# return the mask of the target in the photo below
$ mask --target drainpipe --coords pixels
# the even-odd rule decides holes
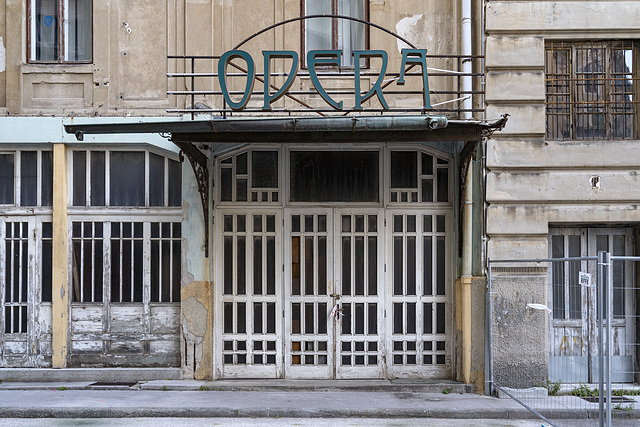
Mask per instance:
[[[463,245],[462,266],[461,289],[462,293],[461,297],[462,323],[462,381],[468,384],[471,380],[471,357],[472,353],[471,344],[471,295],[472,273],[472,235],[473,229],[472,225],[473,201],[472,197],[473,191],[473,162],[469,158],[469,165],[466,172],[464,196],[463,221]]]
[[[472,55],[472,35],[471,0],[462,0],[462,56],[468,56]],[[464,75],[462,78],[462,92],[472,92],[472,75]],[[466,74],[472,73],[472,63],[471,58],[462,58],[462,72]],[[463,102],[463,109],[470,110],[473,108],[472,98],[470,93],[465,93],[465,98]],[[465,111],[463,117],[468,120],[472,119],[472,111]]]
[[[472,353],[471,342],[471,293],[472,273],[473,201],[473,163],[471,158],[466,172],[465,183],[463,219],[463,250],[461,283],[462,337],[462,379],[466,384],[471,382],[471,357]],[[467,56],[472,55],[472,33],[471,0],[462,0],[462,55]],[[462,78],[462,91],[467,92],[472,92],[472,77],[465,74]],[[472,71],[472,65],[471,58],[462,58],[462,72],[469,75]],[[470,110],[474,107],[470,93],[465,93],[466,98],[463,102],[463,109]],[[465,111],[464,119],[469,120],[473,119],[471,111]]]

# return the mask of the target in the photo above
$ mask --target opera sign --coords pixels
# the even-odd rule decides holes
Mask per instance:
[[[218,78],[222,93],[227,104],[234,110],[242,110],[250,100],[255,80],[255,64],[250,54],[242,50],[231,50],[221,56],[218,65]],[[388,63],[387,51],[379,50],[352,51],[354,59],[355,103],[354,111],[363,111],[362,104],[375,94],[385,111],[389,109],[384,97],[382,86]],[[272,111],[271,104],[286,94],[292,84],[298,72],[299,57],[296,51],[263,51],[264,61],[264,104],[261,110]],[[318,93],[330,106],[337,110],[343,110],[343,101],[335,102],[324,89],[315,69],[316,65],[341,67],[342,50],[313,50],[308,52],[307,57],[308,70],[310,78]],[[401,71],[396,83],[402,86],[405,82],[405,66],[410,65],[418,65],[422,67],[423,87],[423,109],[431,109],[426,60],[426,49],[402,49]],[[247,63],[247,79],[245,88],[242,98],[237,102],[233,101],[230,96],[227,84],[227,68],[230,61],[239,57]],[[361,91],[360,74],[360,58],[382,58],[382,63],[379,74],[375,83],[367,93],[363,95]],[[292,65],[284,85],[275,92],[271,92],[270,75],[270,63],[272,58],[292,58]]]

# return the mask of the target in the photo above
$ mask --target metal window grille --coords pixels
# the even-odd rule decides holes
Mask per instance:
[[[181,248],[181,223],[177,222],[172,223],[166,222],[161,223],[155,222],[151,224],[151,302],[180,302]]]
[[[4,281],[4,327],[6,334],[26,333],[28,323],[27,312],[29,257],[29,228],[27,222],[7,222],[5,233],[5,256]]]
[[[72,222],[72,266],[73,302],[103,302],[103,223],[99,222]]]
[[[554,140],[636,139],[638,134],[638,100],[636,95],[638,76],[637,57],[638,43],[634,41],[593,41],[588,42],[548,42],[545,49],[546,97],[546,138]]]
[[[143,298],[143,222],[113,222],[111,225],[111,292],[110,296],[111,302],[142,302]]]

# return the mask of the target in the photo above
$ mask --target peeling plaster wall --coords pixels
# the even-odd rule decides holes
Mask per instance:
[[[181,321],[182,361],[183,377],[188,378],[205,379],[213,376],[213,285],[209,278],[210,270],[209,260],[214,256],[210,253],[209,258],[205,258],[205,233],[203,211],[198,185],[191,165],[186,156],[182,165],[183,182],[182,265]]]

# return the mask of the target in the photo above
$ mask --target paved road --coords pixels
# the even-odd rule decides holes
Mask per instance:
[[[105,419],[17,419],[0,419],[0,427],[73,427],[80,426],[103,427],[163,427],[186,426],[237,426],[270,427],[298,426],[313,427],[422,427],[426,426],[447,427],[454,425],[458,427],[539,427],[548,425],[535,420],[494,420],[486,419],[464,420],[415,418],[390,420],[386,419],[354,418],[313,419],[305,418],[284,418],[274,419],[258,418],[254,419],[240,418],[115,418]],[[593,420],[564,420],[557,425],[564,427],[596,426],[597,422]],[[638,426],[638,420],[616,420],[614,425],[623,427]]]

